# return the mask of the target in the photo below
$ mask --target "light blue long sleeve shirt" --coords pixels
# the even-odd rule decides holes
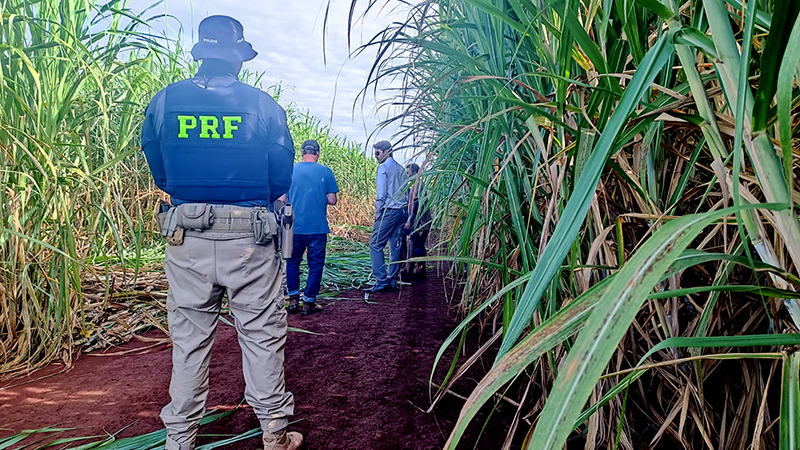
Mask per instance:
[[[376,213],[386,208],[395,209],[403,209],[407,208],[408,202],[408,192],[405,171],[405,169],[390,156],[384,162],[380,164],[377,170],[377,196],[375,206]]]

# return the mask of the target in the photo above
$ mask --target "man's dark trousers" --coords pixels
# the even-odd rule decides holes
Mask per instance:
[[[292,257],[287,260],[287,289],[289,295],[296,295],[300,293],[300,266],[304,252],[308,251],[307,259],[309,268],[307,281],[303,299],[306,302],[313,302],[319,293],[325,258],[327,238],[327,234],[295,234],[293,238],[293,246]]]

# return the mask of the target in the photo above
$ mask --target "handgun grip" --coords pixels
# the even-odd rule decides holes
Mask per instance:
[[[294,221],[292,205],[288,203],[283,208],[283,219],[281,225],[282,229],[281,238],[281,249],[283,258],[288,259],[292,257],[293,245],[293,225]]]

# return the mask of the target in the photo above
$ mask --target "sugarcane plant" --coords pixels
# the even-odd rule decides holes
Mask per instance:
[[[457,275],[466,277],[461,304],[464,318],[439,351],[435,366],[444,364],[444,354],[453,346],[456,353],[432,397],[434,404],[484,358],[492,363],[466,402],[445,446],[454,449],[480,411],[516,404],[504,448],[562,449],[566,442],[589,449],[602,447],[765,448],[795,449],[800,443],[798,384],[800,225],[797,214],[798,70],[800,59],[800,3],[776,0],[457,0],[422,2],[407,6],[407,17],[390,25],[354,54],[377,48],[378,55],[364,92],[389,80],[403,84],[394,103],[406,109],[393,120],[402,137],[426,148],[422,195],[446,232],[446,249]],[[365,2],[367,13],[385,2]]]
[[[81,280],[87,256],[131,250],[135,256],[154,238],[152,214],[160,195],[152,189],[138,144],[142,106],[155,91],[187,74],[179,46],[147,29],[144,19],[157,13],[133,13],[119,2],[6,0],[0,2],[0,199],[0,378],[27,372],[55,359],[71,362],[75,332],[88,332],[82,312]]]

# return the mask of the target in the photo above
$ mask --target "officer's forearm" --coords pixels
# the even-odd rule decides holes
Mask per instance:
[[[290,188],[291,184],[279,183],[269,183],[270,193],[270,202],[273,202],[279,198],[287,194]]]
[[[270,201],[273,201],[289,191],[292,181],[294,151],[281,144],[277,144],[269,147],[267,151],[270,163],[269,178],[269,184],[271,197]]]

